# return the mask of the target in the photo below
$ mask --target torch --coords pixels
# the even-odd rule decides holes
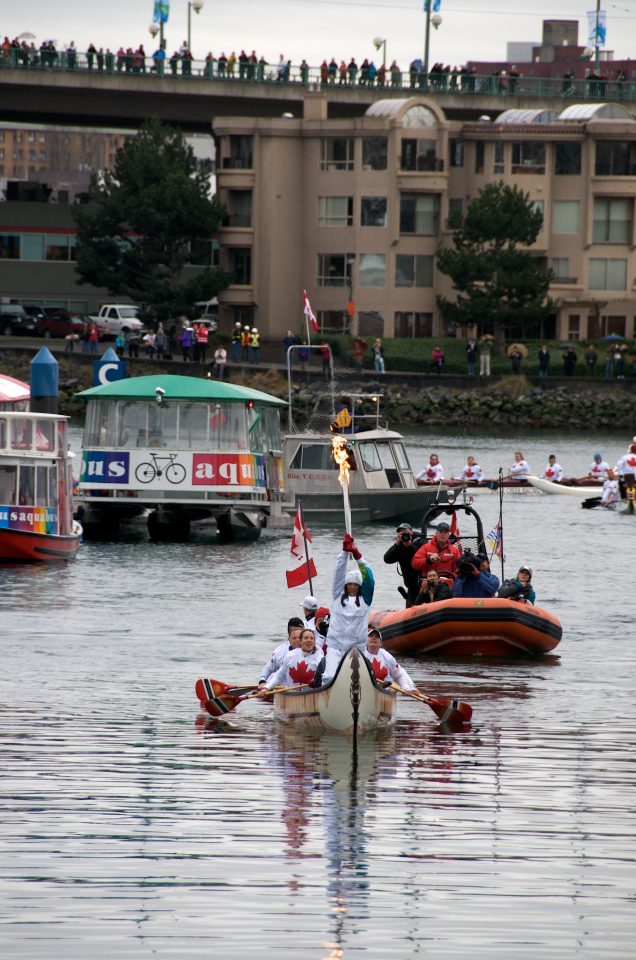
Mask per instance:
[[[332,452],[334,460],[339,465],[339,481],[342,487],[343,495],[343,502],[346,532],[351,535],[352,531],[351,516],[351,511],[349,497],[349,471],[350,471],[347,446],[346,440],[341,436],[334,436],[332,439]]]

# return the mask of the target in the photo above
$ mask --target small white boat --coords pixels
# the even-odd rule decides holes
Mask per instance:
[[[331,683],[325,687],[317,689],[305,688],[284,690],[274,694],[274,713],[278,720],[309,733],[328,733],[344,735],[354,739],[362,737],[370,731],[386,729],[395,722],[396,693],[377,684],[368,661],[357,648],[352,648],[345,654]]]
[[[535,489],[546,494],[565,495],[582,499],[601,495],[602,491],[602,483],[595,483],[591,479],[589,485],[577,485],[566,482],[557,483],[541,478],[529,475],[527,478],[529,484]]]

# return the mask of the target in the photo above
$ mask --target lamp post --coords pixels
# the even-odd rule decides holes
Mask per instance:
[[[149,25],[148,30],[153,39],[157,36],[158,32],[160,37],[159,44],[160,49],[164,49],[164,27],[163,22],[158,23],[153,22]]]
[[[203,0],[188,0],[188,13],[187,38],[188,50],[191,50],[191,12],[193,9],[196,14],[200,12],[204,5]]]
[[[598,74],[600,57],[599,50],[599,30],[600,8],[600,0],[596,0],[595,21],[595,30],[594,53],[595,72]]]
[[[382,65],[387,66],[386,52],[387,48],[387,42],[386,38],[382,38],[378,36],[373,39],[373,43],[376,50],[379,50],[381,46],[383,48],[382,61]]]
[[[425,24],[425,43],[423,67],[424,78],[428,79],[429,67],[430,31],[431,24],[436,31],[442,23],[442,18],[438,13],[434,13],[431,17],[431,11],[434,0],[427,0],[425,8],[426,19]]]

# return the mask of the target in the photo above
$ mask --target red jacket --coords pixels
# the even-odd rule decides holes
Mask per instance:
[[[449,542],[443,547],[439,547],[436,534],[431,540],[419,549],[413,557],[411,562],[414,569],[420,571],[425,575],[428,570],[447,571],[455,574],[457,561],[461,556],[463,551],[456,545]],[[436,554],[440,557],[439,561],[432,561],[430,557]]]

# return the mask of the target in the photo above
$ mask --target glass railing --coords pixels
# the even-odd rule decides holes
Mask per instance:
[[[636,100],[636,81],[594,77],[578,80],[560,77],[552,78],[471,73],[467,71],[430,72],[427,76],[422,70],[365,70],[359,67],[349,67],[330,72],[323,67],[290,64],[242,63],[213,58],[199,61],[188,56],[156,57],[139,52],[88,51],[22,48],[0,49],[0,68],[124,75],[149,78],[183,77],[207,81],[227,81],[249,84],[287,84],[324,87],[335,93],[337,89],[366,88],[380,91],[389,89],[463,96],[486,95],[504,98],[519,97],[544,99],[554,97],[576,102],[587,100]]]

